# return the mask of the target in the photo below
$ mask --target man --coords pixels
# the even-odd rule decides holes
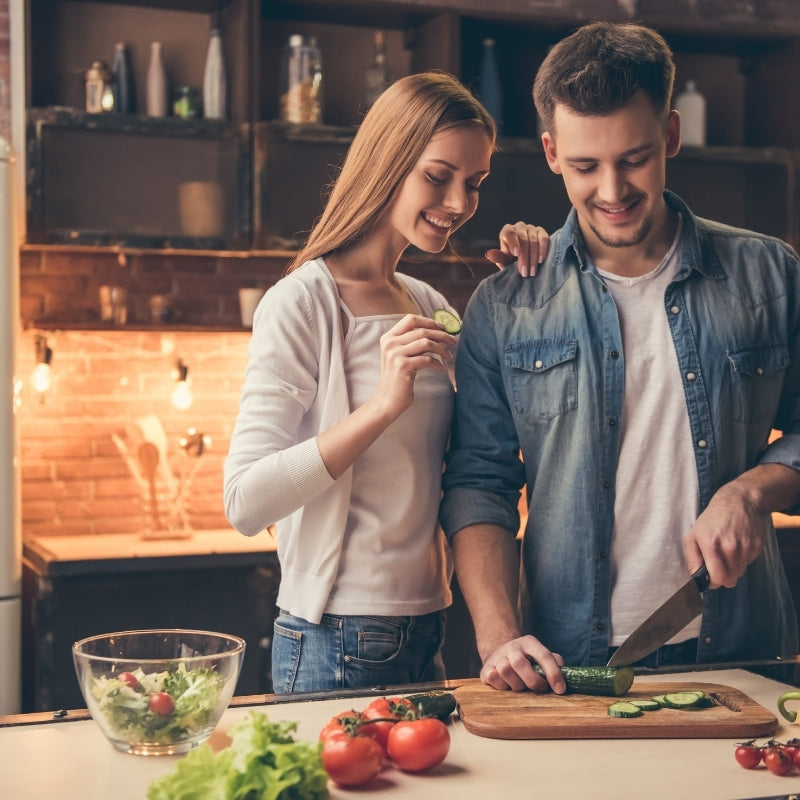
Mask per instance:
[[[561,175],[573,207],[563,227],[552,236],[547,256],[534,279],[509,268],[488,278],[476,290],[465,316],[456,365],[458,396],[440,519],[452,543],[457,576],[474,621],[484,682],[501,689],[548,688],[531,666],[538,661],[554,691],[565,690],[559,664],[602,664],[631,631],[705,563],[711,579],[702,614],[645,663],[688,663],[771,656],[796,651],[798,628],[769,513],[789,509],[800,500],[800,267],[795,251],[779,240],[696,218],[681,200],[665,190],[665,161],[680,150],[680,118],[670,107],[675,67],[668,46],[655,31],[633,24],[595,23],[582,28],[552,48],[535,78],[534,101],[547,130],[541,138],[550,169]],[[529,506],[520,573],[515,536],[519,526],[518,498],[524,484]],[[785,435],[767,445],[773,427]]]

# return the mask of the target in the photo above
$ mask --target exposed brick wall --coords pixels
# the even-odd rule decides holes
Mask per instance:
[[[196,528],[215,528],[227,526],[222,509],[222,465],[237,411],[250,333],[244,330],[202,331],[202,325],[238,326],[238,286],[272,284],[286,264],[279,258],[234,259],[205,256],[131,255],[122,267],[113,253],[98,252],[26,251],[21,258],[21,307],[28,326],[19,339],[18,372],[22,384],[18,417],[21,442],[22,507],[23,536],[137,532],[147,521],[146,493],[112,439],[113,433],[134,445],[139,434],[135,419],[151,413],[159,418],[166,433],[172,475],[197,467],[189,499],[189,523]],[[97,286],[117,281],[130,288],[130,328],[45,330],[31,325],[33,319],[97,320]],[[403,266],[405,271],[431,281],[462,311],[478,279],[493,271],[494,267],[450,262]],[[150,294],[173,292],[184,321],[199,329],[137,329],[136,323],[147,323]],[[51,388],[41,397],[32,390],[30,377],[35,364],[35,335],[44,334],[53,351]],[[188,365],[195,402],[189,411],[174,410],[169,399],[175,384],[171,372],[178,356]],[[177,442],[191,426],[212,437],[211,448],[198,459],[188,458]],[[160,478],[156,484],[162,503],[166,502],[166,483]]]

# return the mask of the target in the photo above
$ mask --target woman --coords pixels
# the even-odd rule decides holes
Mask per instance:
[[[276,522],[278,555],[282,574],[272,650],[273,689],[279,694],[436,680],[445,677],[440,651],[444,633],[444,610],[451,601],[449,560],[437,521],[443,455],[452,415],[453,389],[447,370],[457,340],[432,320],[434,309],[450,308],[443,296],[425,283],[395,271],[408,245],[430,253],[443,251],[451,235],[476,212],[479,186],[488,174],[497,131],[489,114],[457,80],[444,74],[424,73],[401,79],[384,92],[365,117],[355,137],[321,217],[283,279],[267,292],[256,312],[240,410],[225,465],[225,508],[232,525],[249,536]],[[519,223],[506,250],[535,235]]]

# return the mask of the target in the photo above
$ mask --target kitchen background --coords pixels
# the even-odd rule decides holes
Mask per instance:
[[[446,0],[420,0],[340,3],[323,0],[129,0],[0,0],[0,134],[13,139],[11,107],[26,114],[24,212],[27,230],[19,255],[21,328],[17,349],[17,420],[20,444],[21,526],[24,544],[23,710],[79,705],[68,649],[75,638],[117,627],[176,625],[221,628],[249,639],[244,691],[268,691],[267,652],[278,572],[268,540],[260,553],[229,529],[222,513],[221,471],[236,413],[250,332],[241,324],[238,289],[269,286],[281,277],[295,234],[307,228],[364,107],[364,77],[374,62],[380,32],[391,77],[430,67],[454,72],[477,91],[481,84],[485,38],[496,38],[504,137],[476,216],[452,255],[409,261],[403,269],[431,281],[462,311],[477,282],[495,269],[479,256],[504,222],[523,217],[552,229],[562,221],[567,206],[559,179],[548,172],[541,153],[529,91],[534,70],[550,43],[592,16],[620,19],[638,15],[665,31],[676,52],[679,91],[693,79],[708,100],[704,145],[685,148],[670,165],[668,181],[698,212],[800,242],[800,195],[796,173],[800,146],[800,93],[786,90],[800,73],[800,28],[792,0],[638,0],[544,0],[535,4],[498,0],[488,9],[479,0],[463,0],[456,12]],[[228,120],[146,117],[148,61],[153,40],[160,37],[171,87],[202,84],[211,27],[221,23],[228,81]],[[325,91],[323,126],[276,123],[281,115],[281,61],[287,40],[296,33],[316,39],[322,53]],[[83,73],[97,57],[110,63],[118,40],[128,44],[136,114],[86,114]],[[143,436],[162,442],[155,491],[164,517],[175,511],[175,486],[183,486],[178,523],[209,535],[164,544],[132,545],[153,521],[150,487],[134,454]],[[225,197],[223,224],[205,232],[187,231],[175,201],[176,186],[188,179],[219,182]],[[451,615],[447,657],[450,669],[463,676],[476,672],[469,621],[458,603]],[[99,287],[113,285],[127,289],[125,325],[103,320]],[[790,519],[781,535],[785,560],[800,594],[800,552]],[[25,9],[28,52],[22,60],[8,32]],[[186,370],[194,402],[177,408],[172,399],[181,369]],[[152,297],[170,297],[169,319],[153,316]],[[46,361],[50,384],[41,392],[34,385]],[[12,81],[11,60],[27,79]],[[241,542],[242,554],[219,553]],[[24,84],[24,103],[10,89]],[[230,612],[220,617],[220,593]]]

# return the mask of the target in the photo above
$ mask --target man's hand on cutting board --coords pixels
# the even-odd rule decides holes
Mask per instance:
[[[504,690],[521,691],[527,689],[538,692],[543,692],[550,688],[559,695],[566,691],[566,684],[560,669],[564,659],[559,655],[550,651],[537,639],[529,634],[507,642],[494,650],[484,661],[480,676],[483,682],[497,689]],[[547,678],[546,682],[534,667],[534,663],[538,664]]]

